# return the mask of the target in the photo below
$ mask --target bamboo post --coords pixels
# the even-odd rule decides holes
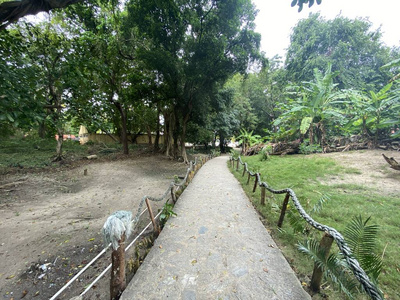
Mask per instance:
[[[285,215],[290,194],[288,193],[286,193],[285,199],[284,199],[279,220],[278,221],[278,227],[281,228]]]
[[[310,284],[310,287],[313,292],[319,292],[322,279],[323,275],[323,272],[320,267],[319,268],[317,264],[315,264]],[[324,234],[320,242],[320,247],[324,252],[324,256],[325,260],[327,259],[333,242],[333,237],[327,233],[324,233]]]
[[[249,184],[250,178],[251,176],[249,172],[248,175],[247,186]]]
[[[157,235],[161,232],[160,231],[155,221],[153,213],[148,199],[146,197],[146,203],[153,226],[154,231]]]
[[[256,173],[254,185],[253,190],[253,194],[256,190],[257,185],[258,181],[258,178],[257,173]]]
[[[119,299],[120,296],[126,287],[125,264],[125,232],[121,238],[118,242],[119,246],[117,249],[112,251],[112,268],[111,272],[110,291],[110,299],[113,300]]]
[[[264,185],[262,185],[261,188],[261,205],[265,206],[263,205],[265,205],[265,191],[266,189]]]

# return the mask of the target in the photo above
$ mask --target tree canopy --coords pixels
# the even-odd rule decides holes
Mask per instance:
[[[341,88],[354,88],[364,90],[372,89],[377,90],[384,86],[390,78],[390,72],[379,68],[392,60],[393,56],[390,49],[382,44],[381,37],[382,35],[379,29],[375,31],[371,31],[372,23],[366,19],[357,19],[353,20],[339,16],[332,20],[326,20],[318,14],[311,14],[307,19],[301,20],[293,30],[291,37],[291,42],[288,50],[285,64],[288,72],[289,80],[296,82],[307,81],[312,80],[314,67],[323,70],[328,63],[332,64],[332,70],[340,72],[336,80]]]

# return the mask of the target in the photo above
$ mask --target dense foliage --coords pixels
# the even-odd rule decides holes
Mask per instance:
[[[85,125],[90,131],[118,135],[125,154],[129,152],[128,144],[134,142],[139,134],[156,135],[153,147],[175,158],[181,157],[186,161],[185,142],[208,144],[219,141],[223,152],[226,142],[233,136],[239,137],[245,132],[272,140],[304,140],[303,148],[315,144],[321,149],[337,136],[360,135],[377,146],[381,138],[396,138],[399,134],[399,90],[397,82],[399,71],[399,49],[390,49],[382,43],[380,30],[371,31],[371,23],[365,19],[351,20],[340,16],[333,20],[325,20],[315,13],[300,22],[293,30],[287,56],[283,65],[280,56],[267,60],[259,51],[260,35],[254,32],[255,6],[248,0],[210,1],[152,1],[132,0],[123,3],[116,1],[81,1],[60,11],[52,12],[48,19],[38,24],[20,22],[0,32],[1,49],[0,112],[0,132],[2,136],[12,135],[17,129],[27,133],[37,131],[41,137],[76,133],[80,125]],[[293,1],[294,5],[314,5],[314,1]],[[62,159],[62,139],[57,146],[57,158]],[[160,143],[160,135],[164,135],[164,145]]]

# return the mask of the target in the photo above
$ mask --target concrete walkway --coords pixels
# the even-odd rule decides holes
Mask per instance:
[[[227,168],[227,155],[209,161],[197,173],[193,181],[180,197],[174,209],[178,216],[170,219],[161,233],[145,260],[121,297],[122,300],[143,299],[265,299],[311,299],[302,287],[292,270],[263,225],[254,209],[237,181]]]

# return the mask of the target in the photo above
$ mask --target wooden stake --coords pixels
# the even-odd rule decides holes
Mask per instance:
[[[323,271],[315,264],[310,284],[310,287],[313,292],[319,292],[323,275]],[[324,252],[324,256],[325,260],[328,258],[329,254],[333,241],[333,237],[327,233],[324,233],[324,235],[321,240],[320,245]]]
[[[250,178],[251,176],[249,172],[248,176],[247,185],[249,184]]]
[[[253,189],[253,194],[256,190],[258,181],[258,177],[256,174],[255,179],[255,181]]]
[[[174,204],[176,203],[176,196],[174,190],[174,186],[172,186],[171,189],[171,198]],[[189,180],[189,177],[188,178]]]
[[[288,193],[286,193],[285,199],[284,199],[281,211],[280,217],[278,223],[278,227],[281,228],[285,215],[290,194]]]
[[[236,169],[238,172],[239,166],[239,160],[238,158],[237,163]]]
[[[146,197],[146,203],[149,213],[153,226],[154,231],[157,236],[160,232],[160,231],[155,221],[153,213],[148,199]]]
[[[119,246],[117,250],[112,250],[112,268],[111,272],[110,291],[110,299],[113,300],[119,299],[119,298],[126,287],[125,264],[125,234],[123,234],[121,238],[118,242]]]
[[[244,166],[242,177],[245,175],[246,169]]]
[[[266,190],[264,186],[262,184],[261,189],[261,205],[263,205],[264,207],[265,203],[265,190]]]

